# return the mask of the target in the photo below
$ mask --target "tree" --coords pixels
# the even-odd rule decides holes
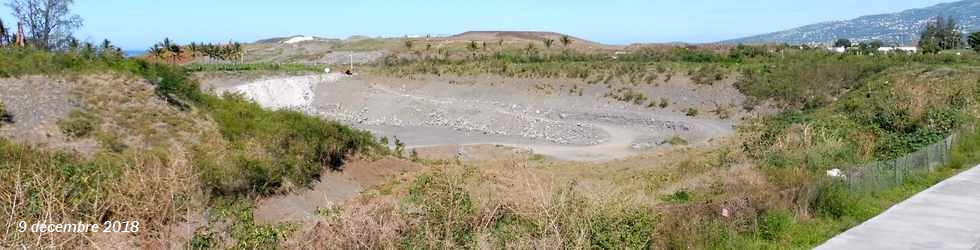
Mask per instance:
[[[956,23],[955,18],[939,16],[927,24],[920,36],[919,45],[922,49],[924,53],[937,53],[942,50],[957,49],[963,47],[962,34],[960,28]]]
[[[869,41],[868,46],[871,48],[876,50],[879,48],[884,47],[884,42],[883,42],[879,40],[874,40],[870,42]]]
[[[173,64],[176,64],[179,60],[180,55],[182,54],[182,47],[176,44],[171,44],[168,48],[171,54],[171,59]]]
[[[149,54],[150,54],[157,58],[162,60],[164,57],[164,49],[160,46],[159,42],[158,44],[155,44],[148,50]]]
[[[980,52],[980,32],[974,32],[969,35],[969,36],[968,40],[969,44],[974,51]]]
[[[569,36],[565,35],[563,35],[560,39],[560,41],[563,46],[563,47],[567,47],[571,45],[573,42],[573,41]]]
[[[847,39],[842,38],[837,40],[836,40],[834,44],[834,47],[842,47],[847,48],[851,47],[851,41]]]
[[[35,47],[48,50],[64,47],[73,31],[82,25],[82,19],[77,15],[72,14],[69,7],[73,4],[73,0],[12,0],[7,4],[13,11],[13,15],[26,26],[26,35],[30,43]]]
[[[77,52],[77,51],[81,46],[81,44],[79,40],[74,37],[69,37],[67,44],[68,50],[73,52]]]
[[[121,49],[113,45],[108,39],[104,39],[104,40],[100,46],[100,49],[103,56],[110,57],[121,57],[122,53]]]
[[[8,29],[5,27],[3,22],[1,18],[0,20],[0,47],[2,47],[8,39],[7,40],[8,34]]]
[[[884,43],[878,40],[873,40],[875,41],[867,42],[863,42],[859,43],[856,53],[866,55],[871,55],[877,52],[879,48],[883,47]]]

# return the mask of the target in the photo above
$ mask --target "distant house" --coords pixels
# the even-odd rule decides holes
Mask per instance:
[[[878,51],[882,53],[898,52],[911,53],[917,53],[919,49],[916,47],[881,47],[877,49],[879,50]]]
[[[883,53],[901,52],[908,53],[917,53],[920,49],[916,47],[900,47],[887,46],[885,47],[881,47],[877,49],[878,52]],[[852,49],[858,49],[858,47],[852,47],[848,48],[844,47],[828,47],[827,50],[832,52],[839,53],[844,53]]]

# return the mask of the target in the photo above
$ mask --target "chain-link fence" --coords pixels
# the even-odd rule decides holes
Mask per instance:
[[[923,148],[915,152],[896,159],[882,161],[878,161],[857,166],[845,170],[843,178],[848,187],[853,191],[880,190],[900,185],[909,177],[915,175],[933,171],[938,167],[947,164],[951,159],[950,154],[957,136],[954,134],[943,140]]]

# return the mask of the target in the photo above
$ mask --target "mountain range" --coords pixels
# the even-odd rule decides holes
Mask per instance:
[[[840,38],[846,38],[855,41],[862,41],[879,40],[887,44],[914,45],[918,40],[919,34],[931,20],[938,16],[946,16],[954,18],[963,28],[964,32],[980,30],[980,0],[965,0],[956,2],[938,4],[930,7],[906,10],[901,12],[895,13],[865,16],[850,20],[819,23],[777,32],[724,41],[721,43],[744,43],[749,44],[772,43],[805,44],[825,44],[830,43]]]

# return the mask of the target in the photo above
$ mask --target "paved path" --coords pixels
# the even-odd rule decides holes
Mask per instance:
[[[957,249],[980,250],[980,165],[964,172],[938,184],[892,207],[882,214],[858,226],[835,237],[815,249]]]

